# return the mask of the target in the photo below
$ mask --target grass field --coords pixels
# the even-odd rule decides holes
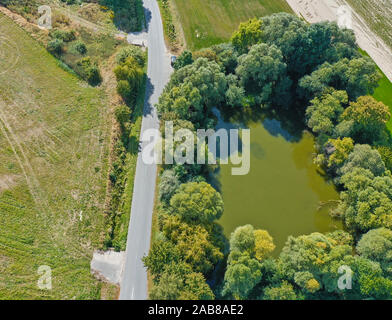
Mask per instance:
[[[195,50],[211,46],[211,45],[226,41],[231,37],[233,31],[237,29],[240,23],[254,17],[259,17],[283,11],[292,13],[291,9],[285,0],[174,0],[178,10],[188,49]]]
[[[108,167],[107,163],[110,125],[106,97],[103,89],[89,87],[74,76],[59,68],[58,63],[50,54],[26,33],[5,16],[0,16],[0,298],[27,299],[91,299],[100,297],[101,284],[90,273],[90,265],[93,249],[99,246],[104,223],[103,208]],[[40,275],[36,272],[41,265],[48,265],[52,271],[52,290],[43,290],[36,287]]]

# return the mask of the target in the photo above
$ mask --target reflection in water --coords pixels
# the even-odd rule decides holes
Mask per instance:
[[[282,128],[281,124],[278,120],[274,119],[265,119],[262,124],[265,129],[273,136],[275,137],[282,136],[285,140],[290,142],[294,140],[292,135],[288,132]]]
[[[277,247],[275,255],[279,253],[289,235],[296,236],[313,232],[327,232],[342,228],[341,223],[329,217],[328,212],[331,207],[337,203],[330,200],[336,200],[340,197],[332,184],[327,182],[318,171],[312,160],[314,151],[314,141],[312,135],[301,130],[301,137],[292,135],[282,127],[278,120],[264,120],[264,122],[249,122],[248,126],[251,131],[251,157],[250,174],[243,176],[232,176],[230,165],[222,165],[217,175],[225,205],[225,210],[220,222],[227,237],[236,227],[250,223],[256,228],[267,229],[272,236]],[[220,119],[220,126],[225,125]]]

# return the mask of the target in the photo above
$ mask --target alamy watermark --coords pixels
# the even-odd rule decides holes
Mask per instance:
[[[51,7],[47,5],[43,5],[39,7],[38,8],[38,13],[42,15],[40,17],[38,20],[38,26],[44,29],[52,29],[52,14]]]
[[[42,290],[51,290],[52,288],[52,271],[50,267],[46,265],[42,265],[38,268],[37,272],[40,276],[37,283],[38,288]]]
[[[338,272],[340,274],[344,274],[338,278],[338,288],[341,290],[351,290],[352,288],[352,273],[353,273],[350,267],[346,265],[343,265],[339,267]]]
[[[250,129],[221,129],[217,130],[209,129],[199,129],[195,132],[188,129],[182,128],[174,132],[173,121],[167,121],[163,123],[164,135],[162,140],[159,129],[149,129],[144,131],[141,137],[141,141],[144,146],[142,152],[142,159],[145,164],[177,164],[181,165],[186,164],[231,164],[235,166],[231,169],[232,175],[245,175],[249,173],[250,169]]]

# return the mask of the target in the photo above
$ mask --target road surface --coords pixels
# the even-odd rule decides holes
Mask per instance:
[[[287,0],[288,3],[297,14],[305,18],[308,22],[313,23],[324,21],[337,21],[338,17],[338,8],[341,6],[346,6],[350,8],[352,13],[352,28],[355,34],[359,47],[366,51],[388,78],[392,82],[392,51],[375,33],[371,31],[369,27],[360,15],[355,12],[347,3],[345,0]]]
[[[148,254],[150,243],[152,215],[154,203],[155,187],[157,168],[156,164],[150,165],[143,163],[140,152],[137,161],[133,198],[131,209],[131,216],[128,233],[126,253],[120,288],[119,300],[144,300],[148,298],[147,281],[147,272],[141,260],[143,256]],[[144,0],[144,7],[146,11],[146,16],[148,24],[147,36],[148,46],[148,63],[146,95],[144,109],[144,113],[142,122],[141,137],[145,130],[154,128],[159,129],[159,122],[156,111],[154,106],[158,101],[164,87],[168,81],[172,70],[170,66],[170,56],[165,46],[162,23],[158,5],[156,0]],[[146,145],[141,143],[141,151]]]

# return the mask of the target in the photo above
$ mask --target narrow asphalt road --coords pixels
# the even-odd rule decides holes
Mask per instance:
[[[155,164],[150,165],[143,163],[141,153],[147,143],[141,143],[141,151],[138,156],[134,186],[134,190],[131,211],[131,216],[128,233],[126,254],[121,283],[119,300],[144,300],[148,298],[147,281],[147,272],[141,260],[143,256],[148,254],[150,243],[152,216],[154,203],[155,187],[157,168]],[[158,101],[164,87],[168,81],[172,70],[170,66],[170,56],[165,46],[162,23],[159,8],[156,0],[143,0],[148,26],[148,63],[146,95],[142,125],[141,134],[148,129],[159,128],[159,122],[156,111],[154,106]]]

